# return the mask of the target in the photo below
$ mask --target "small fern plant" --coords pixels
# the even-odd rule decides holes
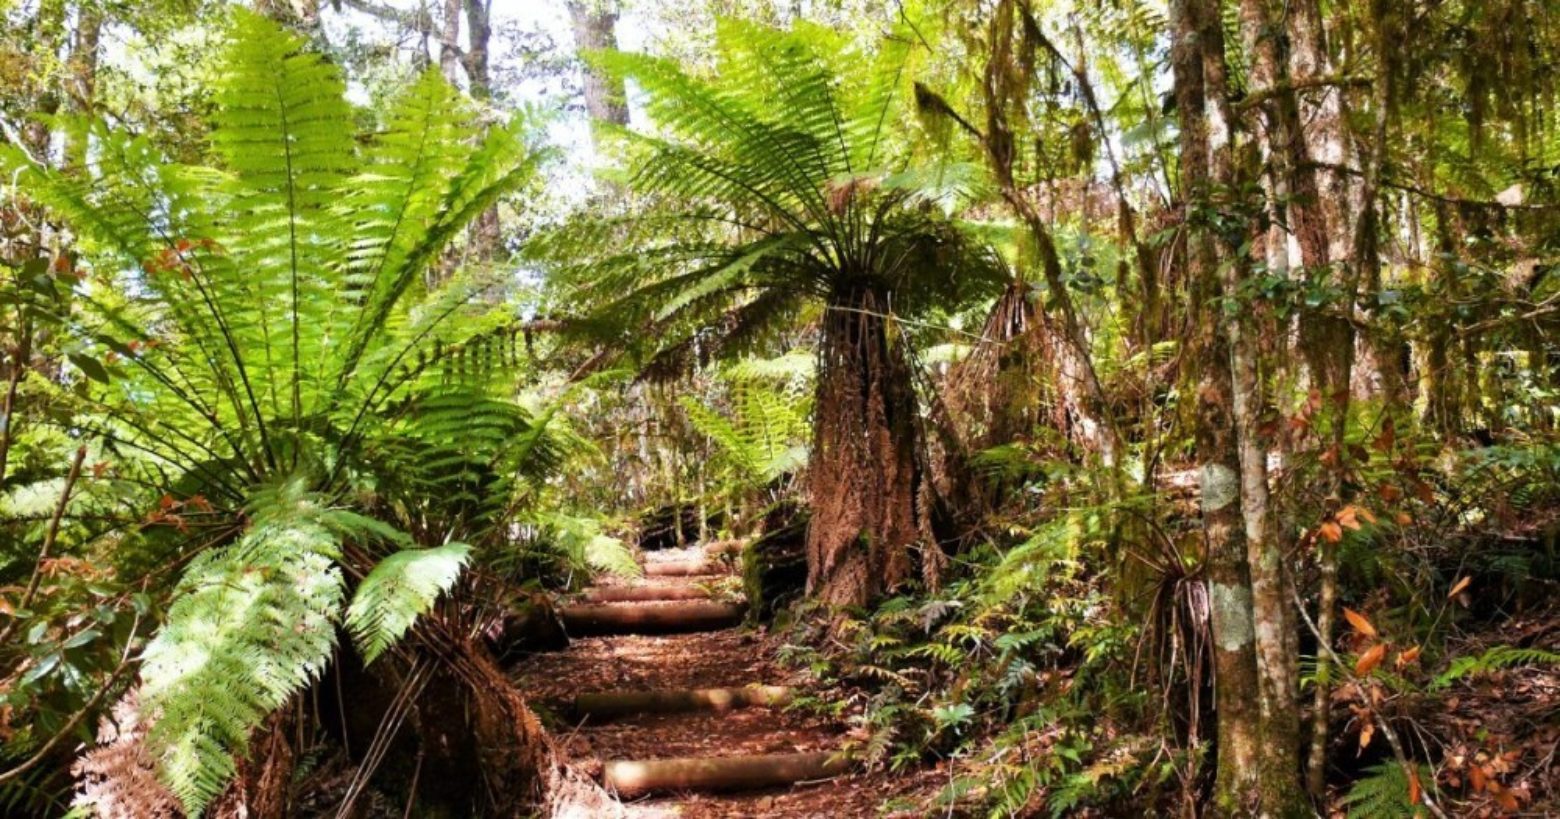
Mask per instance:
[[[1414,774],[1418,781],[1417,785],[1401,765],[1391,760],[1370,767],[1361,778],[1355,781],[1342,801],[1350,819],[1420,819],[1429,815],[1414,793],[1417,788],[1434,781],[1433,772],[1426,766],[1416,766]]]
[[[254,14],[235,12],[216,95],[210,166],[188,166],[166,160],[148,141],[91,122],[92,160],[80,174],[39,167],[13,146],[0,147],[0,170],[69,229],[90,276],[80,287],[85,318],[70,328],[74,343],[98,364],[80,426],[124,456],[115,468],[162,493],[171,507],[200,510],[166,527],[166,560],[191,558],[160,631],[147,649],[140,682],[155,722],[149,738],[163,779],[193,816],[219,795],[259,720],[318,677],[334,649],[335,625],[343,619],[365,657],[379,656],[454,580],[467,558],[460,545],[378,556],[413,543],[393,528],[345,508],[373,486],[365,453],[398,407],[435,399],[439,386],[423,378],[426,365],[491,328],[487,293],[499,283],[478,271],[451,277],[426,275],[477,216],[531,177],[545,155],[533,145],[531,117],[484,128],[470,105],[432,70],[403,89],[369,133],[359,135],[340,71],[290,34]],[[365,579],[349,607],[343,567]]]

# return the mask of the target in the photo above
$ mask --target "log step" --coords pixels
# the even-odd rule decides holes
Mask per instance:
[[[671,634],[718,630],[740,625],[747,608],[741,604],[710,601],[673,601],[669,602],[608,603],[588,603],[569,605],[559,610],[566,629],[573,636],[587,636]]]
[[[623,797],[633,797],[655,792],[692,790],[711,791],[736,791],[794,784],[800,782],[829,778],[846,772],[851,764],[840,755],[828,752],[730,757],[683,758],[640,761],[608,761],[603,768],[603,784]]]
[[[709,590],[697,585],[679,584],[649,584],[645,585],[592,587],[584,590],[582,598],[585,602],[596,603],[691,600],[708,600],[713,597]]]
[[[631,691],[612,691],[577,695],[574,701],[574,709],[577,715],[606,718],[642,713],[664,714],[701,711],[726,712],[736,708],[781,706],[791,703],[793,696],[792,688],[782,686],[748,686],[737,688],[679,689]]]
[[[739,556],[751,539],[731,539],[714,541],[705,544],[703,548],[707,557],[718,557],[726,555]]]
[[[678,561],[647,561],[644,566],[644,576],[649,577],[682,577],[723,574],[727,573],[725,566],[716,561],[698,560],[680,560]]]

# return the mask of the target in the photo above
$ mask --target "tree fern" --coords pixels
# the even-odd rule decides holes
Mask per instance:
[[[449,589],[456,581],[470,556],[471,548],[465,544],[452,543],[439,547],[401,551],[381,560],[359,586],[346,613],[345,623],[366,663],[373,662],[408,630],[418,617],[428,610],[440,594]]]
[[[84,430],[103,436],[114,450],[136,453],[115,465],[128,479],[161,489],[177,502],[197,496],[214,507],[208,516],[237,539],[191,560],[164,625],[148,650],[142,677],[163,776],[193,815],[220,790],[257,721],[315,678],[329,656],[343,603],[341,541],[408,540],[393,528],[336,505],[367,494],[362,474],[371,435],[406,436],[399,411],[463,401],[465,381],[434,379],[422,364],[480,338],[492,325],[481,319],[494,278],[460,274],[430,293],[423,275],[474,218],[531,176],[544,155],[534,147],[528,117],[482,130],[471,107],[432,70],[390,101],[374,132],[358,136],[339,69],[269,22],[239,11],[228,37],[212,120],[213,166],[196,168],[167,161],[147,142],[96,123],[89,166],[69,175],[38,166],[13,146],[0,147],[0,167],[69,228],[93,276],[80,287],[86,320],[68,329],[84,355],[107,361],[108,385],[88,390]],[[414,554],[390,557],[381,574],[370,560],[354,557],[353,571],[376,580],[350,612],[355,635],[377,654],[407,627],[450,564]],[[522,420],[469,428],[470,440],[422,431],[424,447],[503,471],[489,448],[499,437],[527,432]],[[490,402],[466,406],[467,415],[513,417]]]

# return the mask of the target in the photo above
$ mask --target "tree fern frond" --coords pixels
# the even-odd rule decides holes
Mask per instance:
[[[345,624],[367,663],[371,663],[405,634],[418,617],[427,611],[438,597],[454,584],[470,557],[471,547],[461,543],[452,543],[432,548],[403,550],[381,560],[359,586],[346,613]]]
[[[144,652],[142,700],[158,719],[150,735],[163,777],[191,815],[197,815],[224,787],[234,771],[233,757],[242,753],[251,731],[270,713],[315,679],[327,663],[335,644],[334,622],[345,596],[341,574],[331,561],[337,547],[333,534],[314,520],[275,520],[256,526],[230,547],[199,555],[185,571],[166,623]]]

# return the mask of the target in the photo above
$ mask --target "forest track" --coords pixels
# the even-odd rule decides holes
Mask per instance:
[[[681,633],[644,634],[630,623],[626,633],[607,633],[598,620],[591,625],[592,636],[574,638],[568,650],[531,656],[517,669],[516,680],[524,694],[549,714],[560,746],[570,762],[588,771],[600,771],[606,784],[617,787],[630,817],[701,819],[720,817],[779,817],[786,819],[877,816],[880,803],[904,788],[903,777],[855,772],[838,752],[845,740],[843,724],[812,712],[780,706],[806,694],[805,681],[773,660],[778,644],[760,633],[738,628],[735,622],[706,625],[708,630],[678,629]],[[597,609],[606,606],[662,609],[649,619],[666,620],[665,611],[690,604],[682,597],[671,602],[635,601],[630,589],[653,588],[709,605],[711,577],[647,574],[658,580],[601,586],[583,596]],[[688,564],[702,557],[702,550],[669,550],[648,557],[647,568],[661,562]],[[610,716],[577,705],[601,704],[605,696]],[[567,626],[571,607],[562,608]]]

